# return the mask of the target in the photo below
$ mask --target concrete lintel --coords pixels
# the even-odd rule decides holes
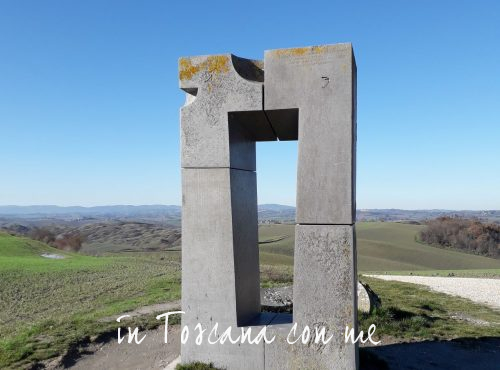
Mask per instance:
[[[262,110],[263,104],[263,75],[262,66],[259,62],[234,56],[230,54],[203,56],[179,59],[179,85],[187,94],[186,104],[181,108],[181,167],[234,167],[255,170],[255,140],[247,136],[245,131],[240,129],[230,130],[229,112],[258,111]]]

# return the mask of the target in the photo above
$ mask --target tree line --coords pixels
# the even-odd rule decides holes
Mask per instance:
[[[500,225],[491,223],[483,223],[478,220],[453,217],[440,217],[426,222],[426,228],[419,232],[418,237],[419,240],[428,244],[457,249],[467,252],[495,258],[500,258]]]
[[[32,239],[37,240],[59,249],[69,251],[77,252],[81,249],[82,245],[86,238],[78,230],[74,230],[69,232],[64,233],[56,234],[47,228],[41,227],[36,227],[27,234]]]

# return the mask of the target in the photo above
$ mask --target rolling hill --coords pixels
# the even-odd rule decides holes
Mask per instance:
[[[102,254],[108,252],[151,251],[157,251],[178,248],[180,244],[181,233],[179,228],[172,227],[168,225],[164,225],[140,222],[116,221],[87,224],[78,228],[81,233],[87,237],[82,247],[81,252],[87,254]]]
[[[451,250],[438,248],[416,242],[415,235],[424,226],[398,223],[376,222],[361,222],[356,224],[356,231],[358,254],[358,270],[363,272],[370,271],[391,271],[473,269],[500,269],[500,260],[468,254]],[[282,225],[260,225],[259,230],[259,240],[262,264],[270,264],[293,264],[294,225]]]
[[[13,236],[0,232],[0,369],[43,368],[29,364],[64,353],[75,341],[95,335],[108,332],[116,322],[105,323],[98,320],[111,316],[117,317],[121,313],[146,305],[178,299],[180,295],[180,252],[124,253],[115,256],[95,257],[61,251],[42,243],[23,237]],[[59,259],[45,258],[43,254],[56,255],[64,257]]]

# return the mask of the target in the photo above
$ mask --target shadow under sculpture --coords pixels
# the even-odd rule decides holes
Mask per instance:
[[[204,361],[228,369],[352,369],[358,368],[357,345],[343,341],[346,326],[357,329],[355,214],[356,92],[356,66],[351,44],[332,45],[265,51],[264,62],[240,58],[230,54],[184,58],[179,59],[179,87],[186,92],[186,103],[181,109],[182,223],[182,325],[189,327],[190,337],[181,349],[182,362]],[[257,213],[256,141],[299,140],[297,180],[297,216],[294,273],[294,305],[293,322],[298,323],[297,334],[305,327],[325,327],[334,337],[328,344],[287,344],[286,337],[292,326],[291,317],[269,313],[261,313]],[[199,345],[195,343],[195,326],[199,324],[209,332],[217,322],[219,335],[230,325],[236,338],[242,327],[251,326],[253,334],[267,325],[268,338],[277,335],[274,343],[246,344],[209,344],[206,339]]]

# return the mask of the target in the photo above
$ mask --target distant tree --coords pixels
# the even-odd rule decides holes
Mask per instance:
[[[427,221],[426,228],[418,234],[418,239],[423,242],[433,245],[438,245],[444,247],[449,247],[480,255],[496,258],[500,258],[500,225],[496,224],[485,224],[473,219],[466,219],[458,217],[440,217],[436,219]]]
[[[37,240],[43,242],[47,244],[51,244],[55,241],[56,237],[55,234],[48,229],[47,228],[43,228],[35,227],[29,232],[28,236],[32,239]]]
[[[53,243],[52,242],[53,246],[59,249],[70,251],[77,252],[81,249],[82,245],[85,241],[86,237],[77,230],[73,231],[68,233],[62,234],[57,235]]]
[[[86,239],[85,235],[84,235],[77,230],[72,230],[72,231],[57,235],[49,229],[41,227],[36,227],[29,232],[28,236],[32,239],[37,240],[50,245],[56,248],[69,251],[78,252],[81,248]]]

